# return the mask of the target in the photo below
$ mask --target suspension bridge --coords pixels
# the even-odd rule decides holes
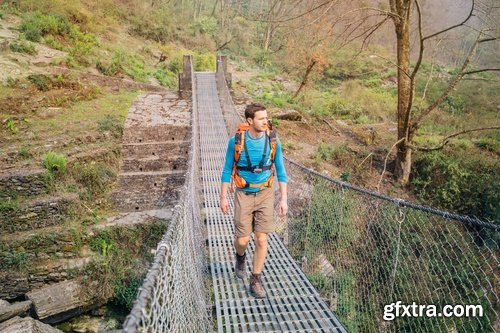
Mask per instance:
[[[171,224],[158,246],[154,260],[132,309],[124,324],[123,332],[492,332],[499,331],[499,255],[500,226],[492,222],[448,213],[377,194],[324,176],[290,160],[285,161],[289,177],[289,217],[285,220],[276,219],[276,233],[270,236],[268,256],[264,270],[263,282],[269,297],[255,300],[248,292],[248,282],[235,278],[234,263],[232,212],[235,204],[230,200],[230,215],[223,215],[219,208],[220,175],[229,136],[241,119],[232,102],[227,85],[224,57],[218,57],[217,73],[193,73],[190,57],[186,57],[184,75],[180,78],[182,90],[190,90],[193,105],[191,145],[185,184]],[[406,316],[387,320],[387,306],[398,301],[403,304],[462,305],[479,305],[483,313],[473,316]],[[254,245],[251,241],[248,253],[251,264]]]

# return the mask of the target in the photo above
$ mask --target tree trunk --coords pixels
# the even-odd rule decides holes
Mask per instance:
[[[406,13],[400,13],[401,19],[395,23],[397,39],[398,87],[398,107],[397,111],[398,117],[398,140],[404,139],[397,146],[397,153],[395,169],[395,176],[399,183],[403,185],[407,185],[409,181],[411,166],[411,150],[408,146],[410,140],[409,125],[409,116],[410,118],[409,106],[411,103],[411,88],[412,90],[410,75],[410,29],[409,15]]]
[[[311,60],[307,68],[304,76],[298,89],[293,96],[293,98],[296,98],[300,92],[307,83],[308,78],[310,73],[317,62],[316,60]]]

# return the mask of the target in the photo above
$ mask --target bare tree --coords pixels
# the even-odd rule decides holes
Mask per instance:
[[[408,183],[412,164],[412,142],[417,131],[423,120],[445,100],[464,76],[485,71],[500,70],[497,68],[469,69],[478,49],[481,44],[498,40],[498,25],[491,26],[491,21],[483,20],[479,23],[484,25],[479,28],[474,28],[469,24],[474,16],[483,17],[498,9],[493,2],[487,3],[471,0],[471,9],[467,16],[461,21],[442,30],[425,35],[422,23],[423,14],[419,0],[389,0],[390,10],[387,14],[394,24],[396,35],[398,94],[397,114],[398,124],[398,139],[395,175],[399,182],[404,185]],[[414,100],[416,79],[424,57],[426,42],[459,27],[469,27],[476,31],[476,38],[462,62],[455,76],[451,78],[446,88],[442,91],[441,95],[426,108],[415,113]],[[415,65],[412,67],[410,63],[410,45],[411,21],[413,10],[412,5],[415,6],[418,34],[418,42],[419,50]]]

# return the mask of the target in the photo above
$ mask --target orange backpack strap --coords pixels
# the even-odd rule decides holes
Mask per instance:
[[[273,130],[268,130],[268,134],[270,139],[270,159],[274,165],[275,156],[276,154],[277,144],[277,136],[275,131]]]
[[[242,152],[244,148],[245,140],[245,132],[238,132],[235,134],[235,138],[234,143],[235,144],[234,151],[234,164],[235,166],[238,162],[240,158]]]

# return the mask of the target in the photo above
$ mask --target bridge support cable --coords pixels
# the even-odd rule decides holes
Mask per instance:
[[[127,317],[123,325],[123,332],[130,333],[140,332],[146,333],[153,332],[157,333],[166,332],[186,333],[210,331],[210,320],[208,287],[206,281],[206,267],[199,196],[199,148],[197,126],[192,126],[192,136],[191,143],[186,152],[188,156],[188,165],[186,173],[186,180],[180,192],[179,204],[173,208],[173,216],[169,223],[168,228],[162,239],[158,244],[152,264],[141,287],[131,312]],[[192,122],[197,123],[197,112],[192,112]],[[198,103],[193,95],[193,110]],[[191,57],[184,62],[191,64]],[[187,70],[191,75],[193,71]]]
[[[223,215],[219,209],[220,177],[224,161],[228,138],[218,96],[214,73],[195,73],[195,92],[198,102],[201,161],[209,250],[217,319],[217,332],[345,332],[344,328],[299,267],[290,255],[280,239],[272,233],[269,238],[269,251],[263,275],[263,282],[269,297],[262,300],[256,299],[248,294],[248,282],[237,278],[234,273],[234,249],[233,245],[234,235],[233,219],[234,203],[230,197],[230,215]],[[250,271],[255,247],[251,240],[247,254],[248,271]]]
[[[500,332],[500,221],[485,221],[477,218],[447,212],[379,194],[332,178],[309,169],[285,157],[285,163],[289,179],[288,193],[289,209],[288,219],[280,220],[277,234],[294,260],[299,262],[303,271],[345,326],[348,332]],[[217,81],[224,117],[229,131],[242,121],[242,113],[234,106],[226,84],[224,72],[217,72]],[[396,304],[407,306],[426,306],[425,311],[402,315],[401,307],[396,317]],[[458,315],[446,317],[443,312],[445,305],[457,306]],[[470,313],[461,315],[461,306],[470,306]]]

